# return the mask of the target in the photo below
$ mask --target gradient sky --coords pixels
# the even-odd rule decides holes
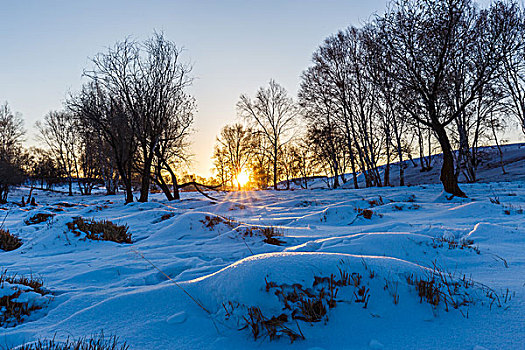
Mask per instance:
[[[185,49],[183,59],[193,64],[194,83],[191,91],[197,100],[198,111],[195,117],[192,151],[195,155],[191,171],[207,177],[212,167],[211,156],[215,139],[221,127],[237,119],[235,106],[241,93],[253,96],[258,87],[266,85],[272,77],[295,96],[299,85],[301,72],[310,64],[311,55],[325,37],[349,25],[360,25],[376,13],[381,14],[386,6],[386,0],[310,0],[272,1],[268,0],[184,1],[152,0],[148,1],[128,0],[46,1],[0,0],[0,103],[8,101],[12,109],[21,113],[28,131],[27,144],[35,144],[34,123],[51,110],[60,109],[68,92],[80,89],[82,69],[89,66],[89,58],[128,36],[141,40],[146,39],[155,30],[164,31],[166,37]]]
[[[127,36],[142,40],[151,35],[154,30],[164,31],[166,37],[185,49],[183,59],[192,63],[195,80],[191,90],[197,100],[198,111],[195,117],[192,151],[195,155],[192,172],[208,176],[212,167],[211,156],[215,139],[221,127],[237,119],[235,105],[241,93],[253,95],[258,88],[274,78],[295,96],[298,88],[300,74],[309,64],[312,53],[326,36],[351,24],[359,25],[375,12],[384,12],[386,0],[359,1],[355,0],[231,1],[166,1],[156,0],[144,1],[130,0],[48,1],[0,0],[1,17],[0,24],[0,103],[8,101],[12,109],[21,113],[28,131],[27,144],[35,144],[34,123],[51,110],[60,109],[68,91],[76,91],[80,87],[82,70],[89,65],[89,58]]]

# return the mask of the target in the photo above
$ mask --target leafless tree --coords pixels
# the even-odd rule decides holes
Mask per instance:
[[[278,172],[279,154],[283,146],[291,140],[292,132],[298,111],[293,99],[289,97],[285,89],[273,80],[271,80],[267,88],[260,88],[257,92],[253,100],[245,95],[241,95],[240,100],[237,104],[238,111],[242,117],[253,122],[268,141],[271,146],[269,150],[273,168],[273,183],[274,189],[277,189],[277,184],[280,178]]]
[[[33,185],[38,186],[42,189],[50,189],[63,178],[64,175],[58,165],[58,163],[55,159],[51,151],[47,149],[31,147],[28,151],[31,157],[29,171],[29,175]]]
[[[155,171],[155,181],[163,191],[168,200],[176,200],[180,199],[179,188],[175,167],[189,160],[187,150],[189,147],[188,137],[191,131],[191,126],[193,122],[193,116],[196,108],[194,98],[188,95],[181,93],[177,98],[176,103],[170,114],[155,151],[154,165]],[[163,172],[165,171],[170,175],[172,185],[173,193],[170,192],[168,185],[164,180]]]
[[[341,144],[341,138],[337,137],[340,133],[336,115],[341,110],[334,97],[329,84],[325,83],[326,76],[322,65],[317,65],[307,69],[302,75],[302,79],[301,88],[298,95],[303,117],[308,125],[307,138],[312,141],[316,155],[320,158],[321,163],[325,163],[329,164],[330,172],[334,178],[333,188],[339,187],[339,176],[343,170],[340,163],[340,151],[346,147],[345,143]]]
[[[438,2],[427,0],[399,0],[393,2],[389,11],[378,22],[387,39],[385,48],[391,57],[392,77],[400,84],[404,99],[399,101],[411,118],[432,129],[438,140],[443,153],[443,162],[440,178],[446,192],[459,196],[465,196],[464,192],[459,188],[455,172],[452,146],[446,130],[447,126],[459,117],[475,100],[486,84],[497,78],[497,72],[503,60],[503,48],[506,44],[503,34],[507,27],[505,13],[506,5],[500,2],[493,4],[489,10],[478,10],[470,0],[446,0]],[[462,82],[462,94],[458,94],[454,88],[454,84],[458,79]]]
[[[310,116],[317,122],[322,122],[331,129],[335,125],[344,135],[346,143],[346,149],[353,175],[354,187],[358,189],[357,174],[359,169],[365,177],[366,186],[377,185],[382,185],[378,170],[378,163],[380,159],[382,148],[385,144],[384,131],[384,121],[379,112],[379,92],[377,87],[368,75],[366,55],[367,48],[363,39],[363,31],[354,27],[350,27],[327,38],[313,55],[313,66],[303,73],[303,81],[301,87],[300,98],[302,105],[308,106]]]
[[[131,116],[127,111],[122,101],[115,97],[96,81],[84,85],[81,91],[76,95],[71,96],[66,103],[68,108],[79,121],[83,128],[95,131],[111,151],[101,155],[107,157],[106,164],[108,168],[105,172],[110,178],[106,179],[109,181],[115,180],[112,168],[113,161],[117,169],[121,180],[125,188],[125,199],[126,203],[133,202],[133,187],[132,183],[133,175],[133,164],[137,148]],[[116,187],[116,184],[109,184],[109,187]]]
[[[524,134],[525,134],[525,14],[523,9],[515,3],[511,3],[507,8],[505,8],[509,23],[504,34],[510,45],[504,47],[504,58],[500,78],[501,84],[507,94],[507,99],[503,100],[503,105],[505,108],[505,112],[516,118]]]
[[[241,123],[224,126],[217,138],[217,145],[215,155],[215,161],[219,168],[217,168],[218,173],[223,172],[223,182],[228,178],[232,184],[236,181],[238,190],[241,190],[241,185],[237,178],[240,173],[248,167],[255,147],[252,136],[252,132],[250,128],[245,128]],[[224,172],[230,175],[225,177]]]
[[[155,33],[153,37],[141,43],[129,40],[117,43],[105,53],[100,53],[93,58],[93,69],[85,71],[86,76],[104,88],[108,95],[122,106],[124,112],[129,116],[130,126],[138,147],[139,155],[137,163],[141,180],[140,196],[139,201],[144,202],[148,200],[152,166],[165,130],[170,126],[170,120],[177,117],[180,97],[191,83],[192,79],[189,75],[191,67],[180,62],[181,50],[172,42],[167,40],[162,33]]]
[[[63,111],[50,111],[44,118],[43,123],[37,121],[36,126],[40,133],[40,138],[46,145],[52,153],[62,171],[67,177],[69,196],[73,195],[72,185],[74,177],[80,177],[79,164],[79,159],[80,155],[78,127],[72,115]]]
[[[21,143],[25,134],[23,127],[23,121],[18,113],[13,113],[7,102],[0,106],[0,203],[6,203],[8,194],[11,186],[19,185],[23,181],[22,156],[22,150]]]

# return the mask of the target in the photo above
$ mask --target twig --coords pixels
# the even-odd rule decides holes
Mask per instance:
[[[4,227],[4,224],[8,216],[9,212],[10,211],[7,211],[5,216],[1,224],[0,225],[0,229]]]
[[[251,250],[249,246],[248,246],[244,237],[242,237],[244,243],[252,255],[254,255],[253,251]]]
[[[132,251],[138,255],[147,262],[158,271],[179,288],[191,299],[201,308],[207,313],[211,316],[211,312],[205,308],[202,304],[186,291],[180,284],[175,281],[168,275],[159,268],[151,261],[147,258],[140,252],[136,249],[130,248]]]

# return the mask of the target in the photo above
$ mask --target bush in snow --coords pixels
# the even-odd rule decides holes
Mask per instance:
[[[261,236],[266,238],[262,241],[268,244],[275,245],[282,245],[286,242],[275,237],[281,237],[284,235],[282,231],[272,226],[256,226],[252,225],[244,224],[235,220],[231,218],[225,218],[218,216],[207,216],[201,221],[204,226],[210,230],[214,230],[216,226],[223,224],[232,230],[235,230],[245,236],[253,237],[254,236]]]
[[[7,270],[4,270],[0,277],[0,326],[4,327],[15,326],[23,322],[35,311],[43,308],[49,301],[48,294],[43,287],[43,283],[41,279],[37,279],[32,276],[28,277],[7,274]]]
[[[10,251],[14,250],[18,248],[22,245],[22,241],[16,236],[12,235],[9,231],[10,230],[0,228],[0,249],[6,251]]]
[[[55,214],[47,213],[38,213],[32,216],[28,219],[24,221],[26,225],[32,225],[42,223],[47,221],[51,218],[55,216]]]
[[[314,323],[328,320],[328,311],[336,307],[338,302],[343,301],[337,298],[339,290],[348,287],[354,289],[355,302],[361,305],[366,309],[370,298],[369,289],[365,284],[362,275],[355,272],[351,273],[339,268],[339,280],[333,273],[329,276],[315,276],[311,287],[306,287],[299,283],[278,285],[274,282],[265,280],[267,293],[275,294],[282,305],[282,311],[279,315],[265,316],[259,306],[246,307],[232,302],[223,305],[227,318],[234,316],[237,308],[243,309],[247,312],[241,316],[244,326],[240,329],[249,329],[255,340],[267,336],[271,341],[286,336],[293,342],[298,339],[305,339],[298,322]],[[294,325],[289,323],[295,321]]]
[[[92,219],[85,219],[81,217],[75,217],[71,223],[67,223],[67,227],[78,236],[82,233],[84,233],[87,239],[111,241],[118,243],[132,243],[131,235],[128,231],[128,225],[117,225],[110,221],[106,220],[97,221]]]

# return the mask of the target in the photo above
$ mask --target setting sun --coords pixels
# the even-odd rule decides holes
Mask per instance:
[[[244,186],[245,185],[249,182],[250,178],[250,176],[246,169],[244,169],[237,175],[236,179],[240,186]]]

